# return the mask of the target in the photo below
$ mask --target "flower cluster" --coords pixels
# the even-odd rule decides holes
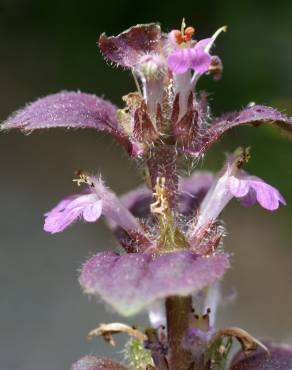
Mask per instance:
[[[190,177],[180,176],[186,157],[198,159],[229,129],[243,125],[273,124],[287,131],[292,132],[292,119],[270,107],[252,104],[238,112],[229,113],[212,120],[206,94],[196,91],[197,80],[204,75],[212,75],[216,80],[221,77],[223,65],[219,57],[210,53],[217,38],[227,27],[221,27],[211,37],[198,41],[194,40],[195,28],[186,26],[183,20],[182,28],[165,34],[157,23],[135,26],[116,36],[109,37],[102,33],[99,39],[100,50],[107,60],[132,71],[138,89],[123,97],[125,107],[119,110],[109,102],[90,94],[78,92],[62,92],[39,99],[9,117],[2,127],[6,130],[17,128],[27,131],[55,127],[92,128],[110,133],[122,145],[133,160],[138,159],[145,168],[147,186],[142,186],[118,198],[104,183],[101,177],[82,173],[74,181],[84,189],[79,193],[66,197],[45,215],[44,231],[58,234],[79,219],[92,223],[104,216],[122,248],[120,252],[101,252],[90,258],[82,267],[79,281],[85,293],[102,299],[121,315],[130,316],[142,311],[148,311],[150,327],[140,330],[116,323],[100,326],[91,335],[101,335],[112,345],[114,333],[127,333],[131,338],[125,347],[126,366],[107,359],[87,356],[73,365],[72,370],[133,369],[147,370],[228,369],[289,369],[292,362],[292,348],[262,344],[240,328],[216,329],[215,314],[221,299],[220,280],[230,265],[230,258],[223,248],[225,228],[220,218],[222,211],[234,197],[247,207],[257,203],[267,211],[275,211],[285,200],[278,190],[261,179],[246,172],[243,167],[250,157],[249,149],[239,148],[227,156],[223,169],[216,174],[195,170]],[[227,368],[227,360],[233,337],[238,339],[245,353],[255,350],[248,358],[239,353]]]

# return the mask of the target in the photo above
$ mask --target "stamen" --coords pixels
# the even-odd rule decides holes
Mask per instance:
[[[239,168],[245,163],[246,163],[250,160],[251,156],[250,151],[250,147],[244,148],[240,147],[235,150],[234,155],[238,157],[237,161],[236,162],[236,167]]]
[[[181,30],[175,30],[174,33],[176,41],[178,45],[184,44],[190,41],[191,41],[192,38],[195,31],[196,30],[192,27],[186,27],[185,19],[183,17],[181,28]]]
[[[77,186],[81,186],[81,184],[85,184],[90,186],[93,187],[94,185],[92,181],[91,181],[89,176],[81,171],[78,171],[76,175],[79,177],[77,178],[72,180],[72,181],[77,183]]]
[[[190,41],[191,40],[193,35],[194,35],[195,31],[194,27],[187,27],[184,32],[184,34],[186,41]]]

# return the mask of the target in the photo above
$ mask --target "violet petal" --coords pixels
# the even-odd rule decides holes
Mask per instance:
[[[191,66],[191,48],[183,48],[179,49],[175,49],[169,56],[167,60],[167,63],[169,68],[173,73],[178,74],[182,74],[186,72]]]
[[[95,194],[89,193],[81,193],[81,194],[69,196],[63,200],[56,206],[50,211],[45,214],[45,220],[44,229],[46,232],[55,233],[62,231],[76,221],[79,217],[83,216],[87,222],[94,222],[100,217],[102,208],[102,202]]]
[[[211,58],[210,54],[206,52],[201,48],[196,48],[196,47],[192,49],[191,48],[191,53],[190,64],[192,69],[199,74],[203,74],[207,72],[211,63],[212,58]]]
[[[246,355],[242,352],[238,353],[233,360],[230,367],[230,370],[287,370],[292,369],[292,346],[284,345],[268,345],[269,353],[268,353],[261,349],[255,351],[248,355]]]
[[[159,50],[161,39],[161,30],[159,24],[153,23],[148,24],[142,24],[134,26],[116,36],[107,37],[104,33],[99,37],[99,47],[105,58],[114,63],[124,67],[132,68],[139,60],[143,54]]]
[[[184,296],[192,294],[211,284],[222,277],[224,273],[229,266],[229,260],[226,254],[215,255],[210,257],[202,257],[185,250],[164,254],[156,257],[149,253],[136,253],[121,255],[111,252],[102,252],[94,256],[85,263],[82,269],[79,281],[85,293],[100,297],[114,308],[119,313],[125,316],[133,315],[146,308],[158,300],[173,295],[179,295]]]
[[[104,358],[98,358],[94,356],[85,356],[74,364],[72,366],[71,370],[127,370],[127,368],[120,364],[110,359]]]
[[[246,196],[248,194],[250,186],[249,183],[249,181],[244,179],[241,179],[235,176],[230,176],[229,181],[229,189],[232,195],[237,198]]]
[[[237,112],[228,113],[216,119],[209,127],[191,147],[186,148],[186,152],[197,156],[202,154],[228,130],[234,127],[249,124],[256,126],[256,127],[261,124],[273,124],[290,133],[292,133],[292,118],[270,107],[257,105],[247,107],[241,111]]]
[[[268,210],[273,211],[279,208],[279,203],[286,205],[285,199],[283,197],[277,189],[270,185],[266,183],[262,180],[258,178],[254,179],[256,180],[249,180],[250,187],[254,190],[256,194],[257,200],[262,207]]]

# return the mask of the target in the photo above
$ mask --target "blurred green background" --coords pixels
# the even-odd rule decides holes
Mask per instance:
[[[64,89],[96,93],[121,106],[121,96],[134,89],[134,84],[128,72],[108,66],[99,54],[96,43],[99,34],[104,31],[109,35],[119,33],[133,24],[160,21],[165,32],[180,26],[182,17],[186,17],[187,23],[196,27],[198,39],[208,36],[221,26],[227,24],[230,30],[217,41],[216,52],[222,59],[225,67],[222,81],[216,82],[207,77],[200,81],[199,88],[211,92],[210,101],[214,114],[240,108],[252,101],[273,106],[292,114],[292,5],[291,1],[168,1],[106,1],[0,0],[0,120],[5,119],[9,113],[35,98]],[[120,194],[141,182],[136,167],[110,137],[90,131],[53,130],[49,132],[35,133],[27,137],[14,131],[0,136],[1,179],[0,246],[0,280],[1,288],[0,311],[0,368],[4,370],[37,370],[68,369],[73,361],[88,353],[107,354],[113,352],[101,340],[85,341],[86,333],[100,322],[121,320],[101,304],[83,297],[77,281],[79,265],[97,251],[116,247],[115,241],[104,225],[77,224],[62,234],[54,236],[46,235],[42,230],[42,214],[53,206],[60,198],[76,190],[71,181],[74,171],[79,168],[102,173],[108,185]],[[237,287],[238,297],[232,305],[221,309],[218,325],[239,325],[257,336],[292,342],[291,295],[292,271],[292,165],[292,142],[282,137],[276,129],[259,127],[234,130],[208,154],[199,167],[218,170],[224,158],[224,151],[234,149],[239,145],[252,146],[252,159],[246,168],[280,189],[288,202],[288,207],[283,207],[276,213],[265,212],[258,207],[246,210],[234,201],[224,213],[228,230],[226,248],[234,254],[232,268],[225,279],[225,290]],[[136,324],[146,319],[142,316],[130,321]]]

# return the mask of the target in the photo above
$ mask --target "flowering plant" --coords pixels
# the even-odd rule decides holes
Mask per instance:
[[[120,252],[99,252],[83,264],[79,279],[80,285],[86,294],[99,297],[121,315],[130,316],[145,310],[149,316],[149,327],[139,329],[120,323],[102,324],[91,332],[89,336],[101,335],[109,344],[114,344],[113,334],[125,333],[131,337],[124,347],[125,365],[109,359],[86,356],[73,365],[72,370],[149,370],[292,369],[292,348],[286,345],[263,344],[242,329],[236,327],[216,329],[215,319],[217,307],[221,300],[220,281],[230,265],[230,257],[223,249],[225,228],[220,218],[221,212],[234,197],[247,207],[257,203],[266,210],[275,211],[285,200],[278,190],[261,179],[246,172],[243,167],[250,157],[250,149],[239,148],[227,156],[222,170],[216,175],[206,171],[193,171],[193,165],[228,129],[243,125],[273,124],[288,132],[292,133],[292,119],[270,107],[252,104],[238,112],[227,113],[216,119],[212,119],[206,93],[196,91],[197,81],[204,75],[210,75],[219,80],[224,66],[219,57],[210,53],[215,41],[227,27],[220,28],[211,37],[198,41],[194,40],[194,27],[186,27],[183,20],[182,28],[165,34],[157,23],[135,26],[116,36],[101,35],[99,41],[100,50],[108,61],[131,71],[138,90],[123,97],[125,107],[119,110],[109,102],[90,94],[78,92],[62,92],[39,99],[13,114],[2,126],[3,131],[18,128],[26,132],[53,127],[92,128],[110,133],[125,149],[131,158],[144,168],[146,185],[132,191],[119,198],[105,184],[101,177],[81,172],[74,181],[83,188],[81,192],[66,197],[45,215],[44,230],[50,233],[59,233],[79,219],[94,223],[103,215],[122,248]],[[229,354],[235,337],[243,349],[231,359]],[[182,170],[187,166],[191,176],[182,177]]]

